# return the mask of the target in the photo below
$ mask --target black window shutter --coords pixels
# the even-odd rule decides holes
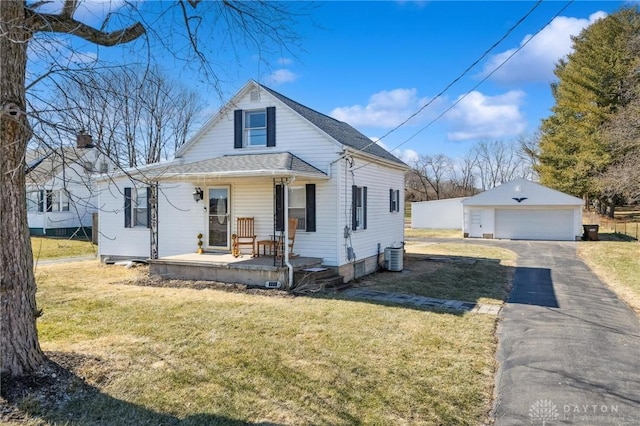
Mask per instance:
[[[357,186],[352,184],[352,230],[356,230],[357,228]]]
[[[396,209],[394,202],[395,191],[392,189],[390,189],[389,206],[389,210],[390,212],[394,212]]]
[[[52,190],[46,190],[46,210],[47,212],[51,212],[53,208],[52,207],[52,203],[53,199]]]
[[[315,194],[316,184],[306,184],[306,232],[316,232],[316,209]]]
[[[284,231],[284,185],[276,185],[275,203],[276,205],[276,231],[280,231],[280,232]]]
[[[363,207],[362,205],[363,211],[363,229],[367,229],[367,187],[363,187],[362,189]]]
[[[243,148],[243,110],[234,110],[234,149]]]
[[[151,228],[151,187],[147,187],[146,189],[147,201],[147,228]]]
[[[267,147],[272,147],[276,146],[276,107],[266,107],[267,129]]]
[[[132,216],[131,218],[132,211],[131,188],[127,186],[124,190],[124,228],[132,228]]]
[[[42,190],[38,191],[38,212],[44,212],[44,192],[45,191]]]

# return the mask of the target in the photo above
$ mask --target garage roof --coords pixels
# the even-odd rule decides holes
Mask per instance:
[[[466,206],[581,206],[584,200],[524,179],[517,179],[468,198],[462,201],[462,204]]]

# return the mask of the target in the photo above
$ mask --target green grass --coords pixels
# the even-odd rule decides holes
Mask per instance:
[[[578,253],[588,266],[606,282],[615,292],[637,312],[640,313],[640,244],[636,241],[620,241],[621,236],[617,234],[600,233],[601,240],[593,242],[581,242],[578,247]]]
[[[449,243],[407,243],[402,272],[381,272],[361,280],[357,285],[381,291],[411,294],[430,297],[493,304],[502,304],[507,298],[515,266],[516,254],[512,251],[500,248],[473,244]]]
[[[93,255],[97,253],[97,248],[91,241],[73,240],[59,238],[45,237],[31,237],[32,251],[35,259],[47,259],[69,257],[88,255]]]
[[[68,403],[32,413],[31,422],[74,424],[241,424],[259,422],[291,425],[306,424],[347,425],[357,424],[468,425],[486,423],[492,396],[496,316],[444,313],[326,298],[292,297],[272,297],[220,291],[123,285],[144,275],[144,270],[101,265],[94,261],[42,266],[38,278],[38,303],[45,313],[39,320],[40,339],[44,350],[61,354],[77,354],[82,359],[73,370],[97,391],[74,394]]]

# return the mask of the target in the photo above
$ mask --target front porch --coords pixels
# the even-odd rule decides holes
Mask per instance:
[[[213,281],[228,283],[238,283],[253,286],[265,287],[268,281],[274,287],[280,286],[286,289],[291,288],[288,282],[288,267],[282,264],[282,260],[269,256],[252,257],[247,254],[235,257],[228,253],[206,253],[201,254],[191,253],[163,257],[159,259],[149,259],[149,271],[150,275],[168,279],[179,279]],[[322,258],[296,256],[289,259],[295,272],[317,268],[330,269],[322,266]]]

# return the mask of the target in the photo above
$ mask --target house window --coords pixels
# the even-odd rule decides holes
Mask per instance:
[[[135,196],[133,199],[132,197],[133,216],[134,221],[133,226],[147,227],[148,223],[147,213],[148,209],[147,200],[147,193],[144,188],[136,188],[135,192]]]
[[[108,163],[105,161],[104,161],[100,163],[100,173],[107,173],[109,170]]]
[[[267,123],[266,122],[266,111],[249,111],[245,112],[245,117],[244,121],[245,127],[245,146],[266,146]]]
[[[289,206],[289,217],[298,219],[297,230],[306,230],[306,206],[305,187],[290,187],[288,196]]]
[[[400,192],[401,191],[397,190],[390,189],[389,195],[390,197],[390,204],[389,211],[392,212],[399,212],[400,210]]]
[[[309,232],[316,232],[316,202],[315,200],[316,184],[306,184],[305,186],[295,187],[289,187],[288,198],[288,216],[298,218],[297,230]],[[283,231],[284,217],[284,197],[283,195],[284,185],[276,185],[275,199],[276,209],[276,231]]]
[[[150,213],[149,198],[150,188],[125,188],[125,201],[124,205],[125,221],[125,227],[129,228],[134,227],[144,227],[149,228],[150,218]]]
[[[93,164],[91,161],[88,161],[84,162],[84,167],[86,171],[87,172],[91,173],[95,170],[93,168]]]
[[[242,148],[257,147],[271,147],[275,146],[275,128],[276,124],[275,117],[275,107],[267,107],[266,109],[249,111],[237,110],[234,113],[234,148],[238,149]]]
[[[352,188],[352,230],[361,230],[367,228],[367,187],[360,187],[353,185]]]
[[[69,195],[65,190],[61,190],[58,197],[59,203],[59,211],[63,211],[64,212],[69,211]]]
[[[42,211],[39,208],[40,203],[41,191],[29,191],[26,195],[27,207],[27,211],[32,212]]]

